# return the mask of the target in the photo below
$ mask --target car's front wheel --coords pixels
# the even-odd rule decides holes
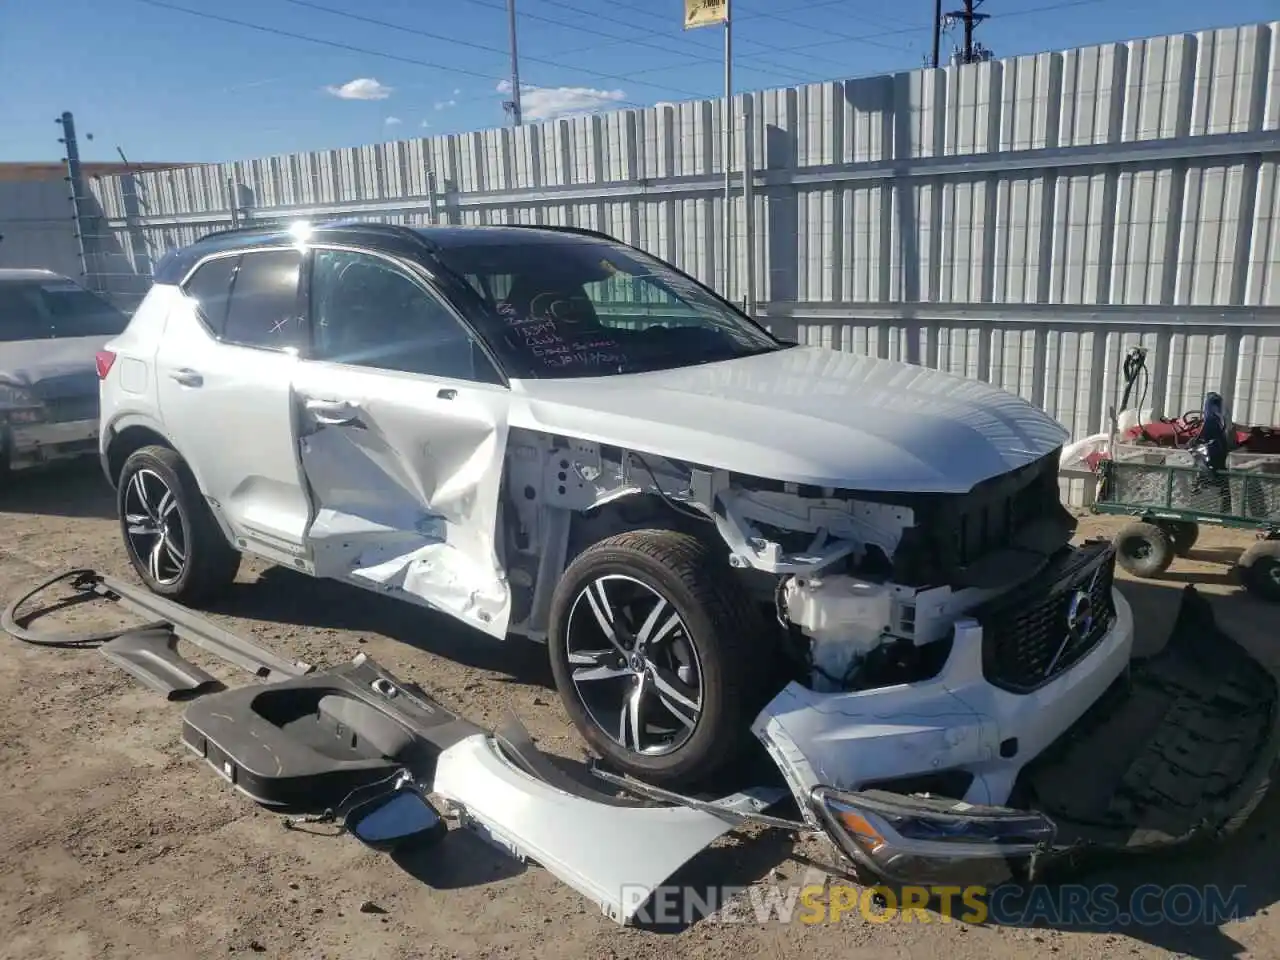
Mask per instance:
[[[126,551],[137,574],[152,592],[186,603],[197,604],[213,598],[234,581],[241,557],[227,541],[211,513],[189,468],[174,450],[160,446],[145,446],[128,456],[117,482],[118,511]]]
[[[665,530],[644,530],[613,536],[586,549],[566,570],[553,597],[548,642],[556,684],[570,717],[592,748],[621,771],[663,787],[692,788],[709,781],[742,756],[750,741],[750,725],[769,693],[770,642],[760,613],[730,575],[721,556],[695,537]]]

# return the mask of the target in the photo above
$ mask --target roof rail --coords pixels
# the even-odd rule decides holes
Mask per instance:
[[[207,240],[221,237],[265,232],[269,232],[274,228],[261,224],[233,227],[212,231],[197,238],[193,243],[201,243]]]
[[[593,237],[618,242],[623,242],[613,235],[597,230],[589,228],[567,225],[536,224],[520,223],[511,223],[493,226],[512,227],[547,230]]]

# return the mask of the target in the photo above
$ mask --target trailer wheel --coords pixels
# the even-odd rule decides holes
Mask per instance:
[[[1238,562],[1240,578],[1247,590],[1259,598],[1274,602],[1280,602],[1280,540],[1262,540],[1256,542],[1243,552]]]
[[[1134,522],[1123,528],[1116,537],[1117,561],[1121,567],[1136,577],[1145,578],[1157,577],[1168,569],[1175,557],[1174,540],[1168,531],[1152,523]]]
[[[570,564],[555,590],[550,613],[548,648],[557,689],[573,723],[595,751],[620,771],[663,787],[690,789],[705,784],[743,756],[751,741],[749,726],[768,696],[769,639],[764,618],[730,574],[721,555],[693,536],[665,530],[641,530],[610,537],[589,547]]]
[[[1190,521],[1166,520],[1160,520],[1155,523],[1166,531],[1172,539],[1175,555],[1181,557],[1187,556],[1197,543],[1200,530],[1198,524]]]

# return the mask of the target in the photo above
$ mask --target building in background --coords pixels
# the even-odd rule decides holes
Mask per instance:
[[[45,268],[82,281],[85,270],[75,230],[75,220],[65,163],[56,161],[46,162],[0,162],[0,268]],[[82,166],[84,176],[90,180],[100,177],[124,177],[141,172],[175,168],[185,164],[163,163],[86,162]],[[97,202],[89,188],[87,202],[96,211]]]

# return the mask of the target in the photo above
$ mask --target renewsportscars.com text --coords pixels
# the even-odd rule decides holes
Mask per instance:
[[[1145,884],[1127,892],[1111,884],[987,888],[980,886],[863,887],[850,884],[791,886],[766,884],[743,887],[659,887],[635,915],[636,922],[647,924],[739,923],[823,924],[856,919],[881,923],[961,923],[1027,926],[1039,923],[1085,927],[1173,924],[1182,926],[1219,925],[1244,916],[1244,887]]]

